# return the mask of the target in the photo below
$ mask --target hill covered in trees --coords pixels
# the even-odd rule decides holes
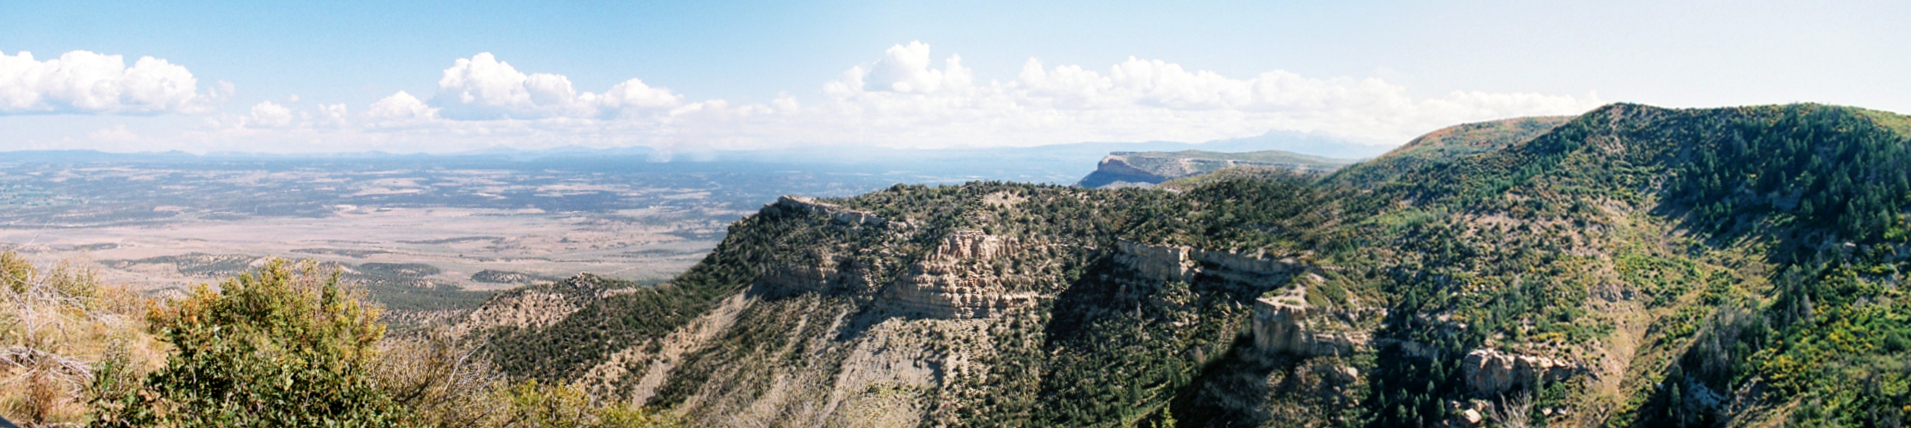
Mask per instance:
[[[1454,127],[1328,177],[1239,169],[1177,184],[1179,192],[1137,189],[1102,190],[997,182],[931,187],[901,185],[857,197],[825,200],[786,198],[733,225],[723,244],[693,269],[662,286],[581,297],[546,321],[485,328],[495,364],[513,376],[579,385],[598,397],[669,409],[704,425],[1058,426],[1759,425],[1786,423],[1897,426],[1911,407],[1911,302],[1905,292],[1911,199],[1911,118],[1878,111],[1812,104],[1713,109],[1670,109],[1616,103],[1577,117],[1522,119]],[[500,296],[497,308],[526,302]]]

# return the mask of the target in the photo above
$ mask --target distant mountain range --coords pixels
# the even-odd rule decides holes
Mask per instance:
[[[1277,150],[1324,158],[1363,159],[1380,155],[1392,147],[1357,143],[1329,135],[1273,130],[1260,136],[1195,143],[1158,141],[1140,142],[1090,142],[1027,147],[920,149],[836,146],[704,152],[667,151],[644,147],[603,148],[567,147],[537,150],[494,148],[446,154],[402,154],[376,151],[362,152],[303,154],[281,154],[218,152],[197,155],[180,151],[129,153],[110,153],[87,150],[30,151],[0,152],[6,155],[2,161],[46,162],[176,160],[374,159],[422,160],[497,161],[523,162],[574,159],[631,161],[633,169],[641,167],[641,162],[738,163],[792,165],[817,167],[853,165],[854,172],[907,172],[914,183],[951,183],[975,180],[998,180],[1061,184],[1072,184],[1095,170],[1096,161],[1113,152],[1182,151],[1239,152]]]

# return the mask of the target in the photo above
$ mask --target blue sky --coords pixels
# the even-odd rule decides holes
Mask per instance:
[[[0,3],[0,89],[1,149],[89,148],[117,151],[455,151],[499,147],[647,145],[682,150],[802,146],[963,147],[1149,139],[1191,141],[1252,135],[1275,129],[1326,132],[1366,142],[1397,144],[1419,133],[1457,122],[1536,114],[1569,114],[1614,101],[1690,107],[1813,101],[1911,112],[1911,34],[1898,21],[1911,13],[1905,2],[1043,2],[355,2],[140,3],[63,1]],[[64,56],[77,52],[119,56],[119,71],[104,57]],[[190,91],[134,90],[185,84]]]

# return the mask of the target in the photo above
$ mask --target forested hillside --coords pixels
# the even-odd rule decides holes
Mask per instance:
[[[1819,104],[1679,110],[1617,103],[1573,118],[1541,118],[1458,126],[1331,177],[1240,170],[1173,184],[1178,190],[1105,190],[995,182],[933,187],[902,185],[845,200],[785,198],[734,224],[723,244],[690,271],[658,287],[553,289],[506,293],[472,316],[473,332],[490,341],[488,357],[510,376],[574,385],[601,400],[643,404],[705,426],[1452,426],[1900,425],[1911,406],[1911,300],[1902,287],[1910,264],[1911,118],[1889,113]]]

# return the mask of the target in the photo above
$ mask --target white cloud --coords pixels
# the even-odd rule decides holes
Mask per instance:
[[[0,52],[0,114],[143,114],[176,112],[195,113],[208,110],[211,103],[230,91],[230,84],[222,82],[206,94],[199,94],[196,80],[186,68],[161,59],[141,57],[129,69],[120,55],[105,55],[87,51],[70,51],[57,58],[39,62],[28,51],[11,56]]]
[[[850,73],[861,74],[856,80],[863,84],[845,87],[866,90],[886,90],[895,92],[928,94],[939,93],[959,93],[970,89],[973,82],[973,71],[961,65],[959,56],[952,56],[945,60],[944,68],[940,70],[931,68],[930,46],[915,40],[907,45],[896,45],[885,51],[886,58],[877,62],[871,70],[864,72],[859,67],[853,68]]]
[[[626,110],[637,111],[675,107],[683,103],[683,96],[671,93],[668,89],[650,87],[640,80],[634,78],[614,86],[605,93],[587,101],[594,102],[602,108],[621,111]],[[586,97],[593,95],[586,93]]]
[[[1327,132],[1359,139],[1398,143],[1430,130],[1456,123],[1526,115],[1577,114],[1600,104],[1596,96],[1456,92],[1440,98],[1414,98],[1407,89],[1378,79],[1312,78],[1278,70],[1243,79],[1202,71],[1191,71],[1178,64],[1133,58],[1099,72],[1072,65],[1045,67],[1037,58],[1028,60],[1015,81],[973,84],[973,72],[961,66],[959,57],[951,56],[940,71],[929,67],[928,44],[912,43],[892,47],[870,72],[855,66],[823,88],[830,100],[790,114],[805,118],[784,123],[759,117],[754,122],[728,127],[762,144],[783,145],[805,142],[830,142],[916,146],[1028,145],[1082,141],[1205,140],[1256,135],[1272,129]]]
[[[767,103],[732,103],[722,99],[694,100],[633,78],[600,93],[578,91],[566,75],[522,72],[486,52],[459,60],[443,72],[437,92],[427,101],[402,91],[378,100],[354,115],[342,103],[297,110],[267,101],[238,122],[284,129],[215,131],[205,141],[228,139],[233,147],[274,138],[300,142],[303,150],[454,151],[493,146],[532,148],[574,145],[597,147],[642,145],[684,151],[827,145],[918,147],[1023,146],[1090,141],[1201,141],[1259,135],[1270,130],[1317,131],[1373,142],[1399,144],[1419,134],[1452,124],[1508,117],[1581,113],[1601,103],[1596,96],[1458,91],[1435,97],[1415,97],[1404,87],[1376,78],[1310,77],[1276,69],[1248,77],[1227,76],[1163,61],[1132,58],[1100,70],[1073,65],[1047,66],[1037,59],[1028,59],[1014,80],[980,83],[955,54],[937,63],[926,43],[894,45],[874,62],[853,66],[821,86],[820,97],[807,100],[781,93]]]
[[[400,91],[392,95],[371,104],[366,115],[375,121],[411,121],[426,120],[436,118],[438,110],[430,107],[417,98],[404,91]]]
[[[332,127],[341,127],[350,124],[348,108],[344,103],[337,104],[323,104],[319,105],[320,112],[316,123],[321,126]]]
[[[458,59],[451,68],[445,70],[439,82],[439,93],[431,99],[431,106],[441,108],[443,117],[462,120],[537,119],[561,117],[581,118],[616,116],[626,111],[669,108],[681,104],[683,98],[664,88],[654,88],[635,78],[614,86],[605,94],[579,93],[566,76],[546,73],[525,74],[487,52],[478,54],[468,59]]]
[[[280,128],[292,125],[294,119],[291,110],[282,105],[269,101],[265,101],[253,106],[248,116],[242,120],[242,125],[247,127],[262,128]]]

